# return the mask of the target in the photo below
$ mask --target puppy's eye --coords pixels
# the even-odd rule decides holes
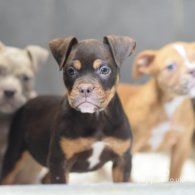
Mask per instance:
[[[99,73],[103,75],[107,75],[111,73],[111,68],[106,65],[104,65],[100,67],[99,72]]]
[[[66,71],[69,76],[73,76],[76,75],[77,71],[71,66],[67,68]]]
[[[167,70],[171,71],[174,71],[176,69],[177,65],[174,63],[167,65],[166,69],[167,67]]]

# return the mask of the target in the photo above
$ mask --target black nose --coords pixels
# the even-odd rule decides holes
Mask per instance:
[[[4,96],[8,98],[12,98],[14,95],[16,91],[14,90],[4,90]]]
[[[79,91],[82,96],[86,97],[90,96],[94,88],[91,84],[83,84],[79,86]]]

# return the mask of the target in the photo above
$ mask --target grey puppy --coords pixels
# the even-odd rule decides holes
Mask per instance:
[[[35,97],[36,93],[34,90],[34,85],[35,75],[40,65],[44,64],[48,58],[49,52],[45,49],[41,47],[33,45],[30,45],[23,49],[12,47],[7,46],[0,42],[0,170],[1,168],[3,155],[7,144],[7,136],[13,113],[31,98]]]

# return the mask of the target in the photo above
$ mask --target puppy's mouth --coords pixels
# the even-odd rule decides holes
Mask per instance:
[[[101,109],[98,105],[94,103],[87,100],[85,100],[83,101],[76,106],[76,109],[83,113],[92,113],[96,112],[96,111]]]
[[[99,112],[105,110],[109,103],[113,97],[115,93],[115,87],[113,87],[110,89],[105,90],[102,86],[97,80],[95,84],[95,80],[91,85],[91,82],[84,82],[84,81],[77,83],[77,80],[71,91],[68,91],[67,96],[69,105],[76,110],[82,113],[92,113]]]
[[[2,102],[1,101],[0,106],[7,105],[9,105],[11,107],[17,107],[18,102],[14,99],[6,99],[4,98]]]
[[[14,112],[26,102],[24,99],[24,98],[19,100],[17,99],[13,99],[7,100],[9,99],[4,99],[0,101],[0,112],[5,113],[12,113]]]
[[[186,96],[190,98],[194,98],[195,96],[195,80],[193,80],[183,79],[180,85],[181,86],[179,86],[175,88],[177,90],[175,90],[178,94]]]
[[[188,93],[188,94],[190,98],[194,98],[195,96],[195,82],[194,82],[192,83],[191,84],[189,88]]]
[[[1,103],[0,106],[1,107],[0,110],[3,112],[7,113],[11,113],[15,111],[18,107],[18,105],[13,102],[3,102],[5,103]]]

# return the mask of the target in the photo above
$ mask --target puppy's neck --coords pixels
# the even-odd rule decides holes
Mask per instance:
[[[169,102],[171,102],[175,100],[176,99],[181,98],[185,99],[185,97],[184,96],[180,96],[170,92],[167,90],[162,89],[158,84],[158,83],[154,78],[152,79],[148,82],[148,83],[150,87],[151,92],[153,95],[154,101],[156,101],[156,103],[164,105],[165,104]]]

